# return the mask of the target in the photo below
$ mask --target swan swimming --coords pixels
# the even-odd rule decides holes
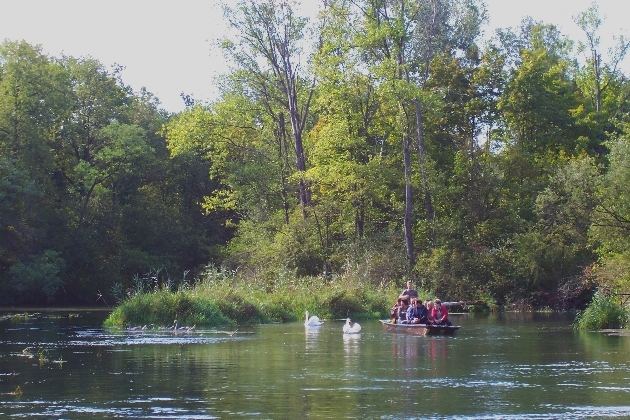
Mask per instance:
[[[346,323],[343,327],[343,333],[346,334],[356,334],[360,332],[361,330],[361,326],[357,323],[355,322],[352,326],[349,318],[346,318]]]
[[[304,324],[305,326],[310,327],[322,326],[325,323],[316,316],[314,315],[309,317],[309,313],[310,312],[306,311],[306,316]]]

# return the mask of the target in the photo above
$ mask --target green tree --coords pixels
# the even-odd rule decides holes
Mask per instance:
[[[499,105],[509,130],[510,141],[525,152],[541,155],[550,152],[572,154],[576,152],[575,136],[571,129],[573,125],[572,112],[578,105],[574,86],[569,76],[570,64],[565,55],[570,45],[566,40],[562,40],[559,45],[553,45],[552,49],[545,46],[544,40],[554,35],[556,30],[553,26],[535,25],[530,28],[532,47],[520,51],[521,63],[513,71]]]
[[[221,46],[231,63],[244,71],[239,73],[243,78],[241,82],[247,84],[265,103],[264,105],[276,119],[280,137],[284,137],[289,124],[293,141],[293,150],[299,185],[299,199],[306,217],[306,207],[310,200],[310,193],[303,175],[307,168],[303,136],[308,123],[313,86],[306,82],[305,68],[300,62],[305,29],[308,19],[298,16],[295,11],[296,5],[295,1],[279,0],[268,0],[264,2],[249,0],[241,0],[234,9],[224,5],[224,15],[238,35],[235,41],[225,39],[221,42]]]
[[[535,209],[537,221],[532,228],[515,236],[516,253],[515,269],[519,278],[528,279],[523,291],[524,295],[546,296],[546,299],[535,303],[550,305],[565,304],[574,299],[590,287],[587,283],[591,280],[583,276],[585,269],[595,261],[593,250],[589,247],[587,234],[592,224],[593,210],[597,207],[598,170],[591,158],[582,158],[570,161],[559,169],[551,178],[546,188],[537,196]]]
[[[66,116],[67,100],[69,93],[65,71],[42,53],[39,47],[34,47],[24,42],[5,41],[0,47],[0,64],[2,69],[0,73],[0,150],[3,156],[11,158],[16,164],[32,173],[33,176],[50,172],[52,161],[50,150],[55,132],[62,123],[62,119]]]
[[[602,20],[599,16],[597,3],[593,3],[586,11],[579,14],[574,18],[575,23],[581,28],[587,38],[587,42],[579,44],[580,51],[588,50],[589,54],[586,63],[586,67],[590,69],[591,79],[590,89],[588,91],[591,97],[597,113],[602,112],[602,95],[605,91],[614,87],[613,83],[617,82],[619,74],[621,74],[619,66],[624,59],[630,47],[630,42],[622,36],[616,39],[618,43],[609,51],[610,59],[609,63],[602,62],[602,56],[600,48],[600,39],[598,32],[602,24]]]
[[[363,61],[360,50],[352,47],[352,35],[357,19],[341,1],[330,5],[321,28],[322,43],[314,61],[319,84],[315,105],[318,121],[311,133],[313,144],[310,156],[313,167],[307,173],[312,186],[314,202],[326,216],[320,218],[323,222],[322,248],[326,249],[333,245],[332,237],[363,240],[366,231],[373,234],[390,222],[388,214],[392,211],[389,197],[390,191],[399,189],[392,165],[396,163],[391,144],[386,141],[390,130],[382,108],[382,100],[377,91],[374,78],[360,71]],[[368,221],[372,222],[373,226],[365,226]]]
[[[28,262],[19,262],[11,267],[10,272],[13,277],[13,289],[20,294],[19,301],[27,303],[32,303],[37,304],[43,301],[47,303],[52,303],[57,293],[64,283],[61,276],[63,272],[65,263],[57,251],[50,250],[46,250],[40,255],[31,255]]]
[[[592,243],[596,246],[596,249],[602,269],[597,274],[601,285],[617,292],[627,293],[630,288],[630,256],[628,252],[628,233],[630,229],[630,207],[629,174],[627,169],[630,162],[630,144],[627,138],[629,128],[625,127],[624,133],[611,139],[606,146],[611,150],[608,156],[609,166],[607,170],[601,177],[598,192],[598,203],[593,216],[593,225],[589,232]]]
[[[11,297],[10,280],[17,274],[10,268],[32,264],[38,265],[39,257],[49,250],[54,253],[63,247],[63,231],[59,225],[63,225],[65,218],[65,210],[58,200],[58,174],[53,153],[56,137],[67,114],[69,88],[67,74],[64,69],[43,53],[39,47],[34,47],[24,42],[6,41],[0,45],[0,232],[2,254],[0,265],[0,275],[9,280],[2,285]],[[23,297],[30,296],[33,303],[37,296],[42,297],[41,290],[28,291],[29,284],[38,287],[35,283],[25,282],[22,286]],[[51,297],[47,290],[46,299]]]
[[[434,211],[429,186],[425,134],[425,124],[429,112],[439,113],[440,107],[436,92],[427,88],[427,82],[430,78],[432,62],[437,55],[455,54],[470,47],[479,33],[479,26],[483,18],[483,11],[475,1],[422,1],[418,2],[396,1],[367,1],[358,8],[363,17],[362,33],[355,40],[364,53],[366,64],[384,93],[398,103],[398,116],[394,118],[399,124],[398,128],[402,142],[402,159],[405,171],[405,207],[404,224],[407,255],[411,268],[416,264],[412,230],[413,224],[412,162],[410,153],[411,141],[415,138],[418,151],[418,162],[424,198],[425,218],[433,221]]]

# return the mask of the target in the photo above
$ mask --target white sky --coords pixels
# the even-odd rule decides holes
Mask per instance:
[[[220,36],[225,29],[218,0],[181,0],[168,2],[155,0],[110,0],[106,2],[90,0],[0,0],[0,41],[7,39],[14,41],[23,40],[34,45],[41,45],[44,52],[56,57],[63,53],[74,57],[91,56],[107,67],[115,63],[125,66],[123,81],[137,91],[143,86],[158,97],[166,111],[180,112],[184,107],[180,92],[192,95],[197,100],[207,101],[215,99],[216,91],[213,81],[217,75],[225,71],[222,55],[212,49],[210,41]],[[580,30],[573,22],[572,17],[588,8],[593,0],[486,0],[491,21],[487,33],[495,28],[516,27],[525,16],[532,16],[535,20],[557,25],[561,31],[575,41],[584,39]],[[606,18],[600,35],[603,47],[612,43],[612,35],[628,34],[630,26],[630,0],[598,0],[600,16]],[[312,5],[321,0],[302,0],[303,4]]]

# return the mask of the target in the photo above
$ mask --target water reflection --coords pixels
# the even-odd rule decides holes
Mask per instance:
[[[360,346],[361,336],[360,332],[355,334],[342,334],[343,340],[343,346],[346,359],[355,357],[359,355],[360,351]]]
[[[317,348],[319,337],[320,332],[322,329],[322,327],[314,327],[304,326],[305,333],[305,337],[306,349],[307,353],[310,352],[315,351]]]
[[[409,335],[405,334],[396,334],[392,340],[392,355],[401,356],[407,359],[411,359],[421,357],[432,362],[432,364],[436,365],[445,361],[447,357],[448,347],[448,341],[452,337],[444,337],[440,336],[434,337]]]

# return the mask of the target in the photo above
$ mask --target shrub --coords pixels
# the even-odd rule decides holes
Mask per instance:
[[[600,291],[597,291],[588,307],[583,311],[579,311],[573,324],[575,329],[590,330],[594,330],[608,328],[621,328],[627,323],[629,314],[627,308],[614,302],[610,296]]]

